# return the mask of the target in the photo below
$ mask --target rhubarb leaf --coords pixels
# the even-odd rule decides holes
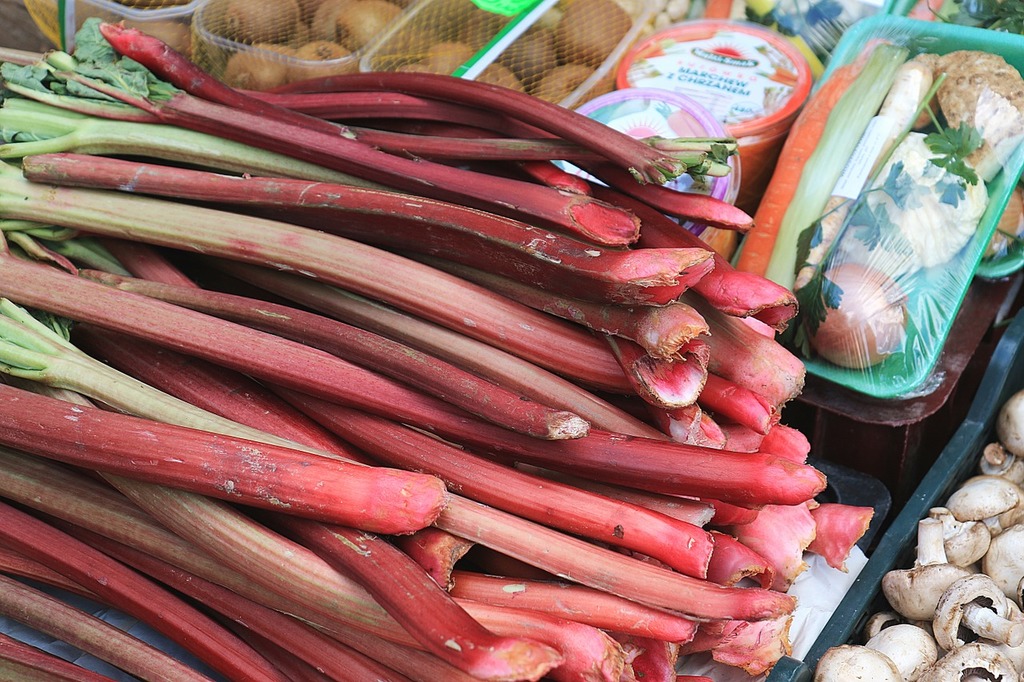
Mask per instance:
[[[49,75],[49,71],[44,67],[36,65],[21,66],[9,62],[5,62],[0,65],[0,77],[7,83],[20,86],[35,91],[48,92],[49,88],[44,84]]]

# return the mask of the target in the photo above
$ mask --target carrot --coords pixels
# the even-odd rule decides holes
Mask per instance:
[[[747,233],[743,241],[736,265],[738,269],[764,276],[766,271],[784,215],[795,194],[805,165],[815,148],[824,130],[830,113],[847,89],[861,73],[865,62],[861,59],[839,68],[824,81],[805,106],[791,128],[770,181],[754,215],[754,228]]]

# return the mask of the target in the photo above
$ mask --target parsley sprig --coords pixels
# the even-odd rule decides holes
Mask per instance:
[[[925,142],[931,152],[935,155],[931,160],[934,165],[944,168],[950,173],[963,178],[966,183],[973,185],[977,184],[979,179],[973,168],[967,164],[966,159],[969,155],[981,146],[982,140],[981,133],[974,127],[969,125],[965,122],[961,122],[960,126],[956,128],[946,127],[925,136]]]

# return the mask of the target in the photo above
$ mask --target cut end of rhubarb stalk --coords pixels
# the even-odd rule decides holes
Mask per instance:
[[[551,440],[559,440],[581,438],[587,436],[590,430],[590,422],[573,413],[562,411],[555,411],[550,414],[547,424],[548,428],[546,439]]]
[[[580,197],[579,201],[573,203],[571,207],[571,218],[578,235],[597,244],[611,246],[628,246],[638,240],[640,231],[640,220],[626,209],[586,197]]]
[[[539,680],[564,662],[564,656],[555,648],[532,640],[513,638],[503,638],[499,643],[492,647],[487,656],[478,656],[479,666],[473,666],[470,672],[473,676],[482,680],[502,681],[507,680]]]

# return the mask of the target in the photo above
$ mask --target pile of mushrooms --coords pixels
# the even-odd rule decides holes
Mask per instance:
[[[863,644],[849,644],[831,648],[822,656],[815,670],[814,682],[869,680],[873,682],[935,682],[981,680],[997,682],[1024,681],[1024,473],[1024,389],[1005,402],[996,420],[996,441],[986,446],[981,456],[978,474],[963,482],[940,507],[933,507],[926,518],[919,520],[915,564],[910,568],[890,570],[882,579],[881,589],[892,610],[875,613],[866,623]]]

